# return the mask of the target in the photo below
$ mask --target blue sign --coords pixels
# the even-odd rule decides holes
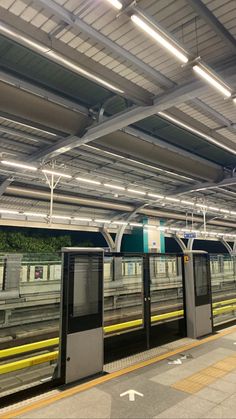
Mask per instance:
[[[184,233],[184,238],[188,239],[192,238],[196,238],[196,233]]]

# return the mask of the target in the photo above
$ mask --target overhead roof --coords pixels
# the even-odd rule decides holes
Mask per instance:
[[[56,188],[58,193],[87,198],[93,197],[102,201],[138,207],[146,206],[154,210],[163,208],[184,214],[193,211],[197,217],[198,208],[179,202],[153,199],[147,194],[159,194],[227,210],[234,212],[235,189],[234,172],[236,160],[236,104],[233,100],[236,89],[236,9],[234,0],[225,2],[203,0],[196,2],[192,0],[159,1],[141,0],[135,6],[131,1],[123,0],[121,13],[106,0],[39,0],[35,2],[27,0],[5,0],[0,2],[0,116],[1,158],[7,160],[28,161],[41,168],[37,174],[0,164],[1,192],[0,205],[5,208],[15,207],[24,212],[28,207],[48,209],[48,200],[27,195],[23,196],[22,190],[47,191],[48,187],[41,169],[53,163],[55,167],[72,175],[73,179],[60,179]],[[135,13],[173,42],[188,56],[189,64],[184,65],[131,21],[130,15]],[[192,68],[198,55],[202,64],[209,66],[209,72],[228,86],[233,96],[227,99],[210,85],[197,77]],[[227,216],[234,229],[236,216],[232,214],[211,212],[208,208],[209,219],[216,217],[224,223]],[[80,214],[90,213],[95,217],[99,212],[98,207],[78,205],[77,210]],[[126,217],[125,211],[107,210],[102,214],[112,219]],[[76,209],[55,202],[55,211],[74,214]],[[83,177],[101,183],[98,185],[76,181],[75,177]],[[126,188],[119,191],[106,187],[105,182]],[[146,193],[143,195],[127,191],[134,188]],[[133,218],[139,220],[141,215],[134,212]]]

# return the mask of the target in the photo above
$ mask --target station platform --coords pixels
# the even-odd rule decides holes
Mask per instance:
[[[236,418],[236,325],[220,331],[215,334],[200,340],[187,340],[181,346],[173,344],[168,351],[160,347],[158,356],[140,361],[132,365],[127,365],[127,360],[119,361],[120,370],[115,371],[115,364],[107,367],[113,371],[90,381],[69,388],[53,390],[49,393],[0,410],[1,418],[86,418]]]

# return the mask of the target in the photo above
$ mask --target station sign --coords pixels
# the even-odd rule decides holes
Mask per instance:
[[[196,233],[192,233],[194,232],[190,233],[192,232],[188,233],[184,233],[184,237],[185,239],[196,238]]]

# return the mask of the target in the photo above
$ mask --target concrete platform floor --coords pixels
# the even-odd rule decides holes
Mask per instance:
[[[198,341],[193,341],[188,344],[158,356],[83,384],[49,394],[47,398],[35,400],[25,406],[24,403],[16,409],[7,408],[0,411],[0,417],[5,418],[15,417],[20,418],[154,418],[236,418],[236,326],[222,330],[217,334]]]

